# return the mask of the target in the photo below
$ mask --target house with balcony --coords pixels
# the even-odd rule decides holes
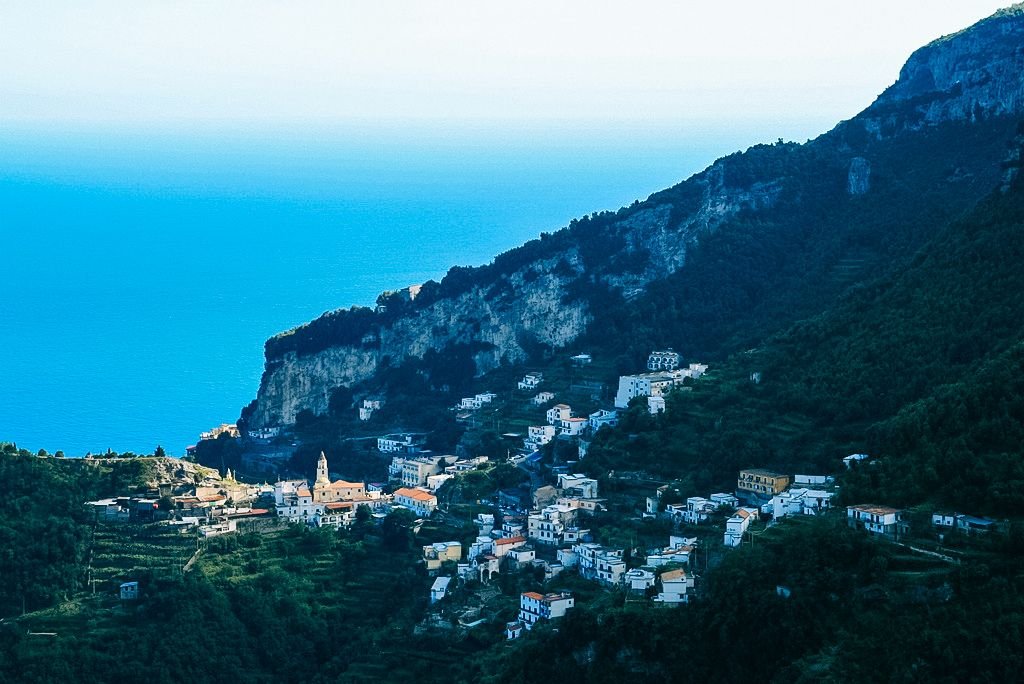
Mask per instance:
[[[752,468],[739,471],[736,496],[740,499],[748,503],[759,505],[766,503],[789,487],[791,480],[791,476],[764,469]]]
[[[671,371],[675,370],[679,367],[681,359],[679,353],[677,353],[670,348],[665,350],[657,350],[650,353],[647,362],[647,369],[650,371]]]
[[[543,380],[543,373],[528,373],[519,381],[517,386],[519,390],[532,390],[538,387]]]
[[[549,425],[560,426],[563,420],[567,420],[572,416],[570,406],[565,404],[557,404],[546,411],[546,420]]]
[[[850,527],[857,529],[863,529],[873,534],[894,538],[899,534],[902,521],[902,510],[891,507],[873,504],[862,504],[847,507],[847,522]]]

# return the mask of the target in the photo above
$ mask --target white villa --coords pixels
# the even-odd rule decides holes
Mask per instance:
[[[421,516],[426,517],[430,515],[437,507],[437,500],[436,496],[424,490],[404,487],[394,491],[394,504],[410,509]]]

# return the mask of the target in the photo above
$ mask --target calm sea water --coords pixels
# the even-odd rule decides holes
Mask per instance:
[[[0,440],[76,455],[112,449],[150,452],[158,443],[177,455],[205,428],[234,420],[259,387],[264,339],[334,308],[373,302],[378,292],[441,277],[451,264],[473,265],[592,210],[613,209],[681,180],[719,156],[772,136],[738,132],[705,136],[685,131],[474,132],[459,134],[411,132],[361,132],[263,134],[220,132],[170,134],[6,131],[0,137]]]

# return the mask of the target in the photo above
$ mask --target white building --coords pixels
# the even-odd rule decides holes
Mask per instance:
[[[868,460],[870,457],[866,454],[852,454],[847,456],[842,459],[844,464],[847,468],[852,468],[853,463],[857,463]]]
[[[614,410],[601,409],[590,414],[588,418],[589,426],[592,431],[597,432],[600,428],[605,426],[614,427],[618,422],[618,412]]]
[[[415,453],[419,451],[423,442],[423,436],[418,434],[408,433],[402,434],[394,434],[388,435],[378,438],[377,445],[378,450],[384,453]]]
[[[447,473],[443,473],[441,474],[431,475],[426,478],[426,488],[432,492],[435,492],[447,481],[455,478],[455,475]]]
[[[549,425],[560,425],[562,421],[571,418],[571,407],[565,404],[557,404],[546,411],[546,420]]]
[[[660,567],[674,563],[679,564],[688,564],[690,560],[694,546],[682,545],[681,546],[667,547],[662,550],[653,553],[649,553],[646,559],[646,565],[655,568]]]
[[[598,481],[581,474],[563,474],[558,474],[557,487],[565,493],[570,493],[566,490],[573,490],[573,493],[582,498],[596,498],[598,495]]]
[[[888,536],[896,536],[898,532],[898,527],[902,520],[902,513],[900,509],[872,504],[847,506],[848,525],[855,528],[864,529],[871,533]]]
[[[648,411],[651,415],[655,415],[659,413],[664,413],[666,409],[666,402],[664,396],[651,396],[647,397]]]
[[[654,397],[661,397],[683,382],[683,377],[689,377],[685,371],[676,370],[667,372],[649,373],[634,375],[620,376],[618,389],[615,400],[614,406],[619,409],[627,407],[631,399],[641,396]]]
[[[555,438],[556,432],[555,425],[530,426],[528,429],[528,436],[524,441],[524,445],[527,450],[535,450],[544,445],[550,442]]]
[[[539,386],[543,380],[543,375],[540,373],[529,373],[524,376],[524,378],[518,382],[518,390],[532,390]]]
[[[527,536],[538,543],[548,545],[557,545],[563,542],[566,528],[572,526],[576,521],[579,509],[570,505],[560,504],[551,504],[538,511],[531,512],[527,518]]]
[[[389,468],[389,476],[393,479],[399,479],[404,487],[417,487],[426,486],[428,477],[442,473],[445,467],[444,462],[449,459],[455,460],[454,456],[414,456],[410,457],[394,457]]]
[[[439,601],[447,596],[450,583],[452,579],[451,577],[439,577],[435,579],[431,589],[430,603],[433,604]]]
[[[655,585],[655,576],[653,572],[640,568],[635,568],[625,573],[624,577],[625,587],[634,593],[644,594],[647,590]]]
[[[756,515],[755,509],[741,508],[735,512],[733,516],[726,521],[726,527],[723,542],[726,547],[737,547],[741,544],[743,536],[746,532],[750,524]]]
[[[654,351],[649,355],[646,368],[650,371],[671,371],[678,368],[680,363],[680,355],[671,349]]]
[[[580,417],[570,417],[560,421],[559,428],[561,434],[571,436],[578,436],[585,430],[588,425],[588,420]]]
[[[660,603],[673,606],[688,602],[689,592],[694,586],[693,578],[689,577],[684,569],[678,569],[663,573],[660,578],[662,590],[653,600]]]
[[[540,620],[547,620],[556,619],[564,616],[568,610],[574,607],[574,599],[572,594],[568,592],[554,593],[543,595],[536,592],[526,592],[521,594],[521,606],[519,619],[528,631]]]
[[[394,504],[410,509],[421,516],[426,517],[430,515],[437,507],[437,498],[432,494],[421,489],[407,488],[403,487],[394,492]]]
[[[373,412],[380,409],[382,406],[382,401],[378,399],[364,399],[361,404],[358,410],[359,420],[364,421],[369,420],[372,416]]]
[[[555,396],[554,393],[548,391],[540,392],[531,399],[531,403],[536,406],[540,406],[548,402],[553,400]]]
[[[831,500],[833,493],[822,490],[815,490],[803,487],[799,488],[792,488],[773,497],[770,503],[770,510],[774,518],[781,518],[790,515],[816,515],[830,508]]]
[[[575,564],[579,570],[580,575],[586,579],[595,579],[606,585],[616,586],[621,584],[626,571],[626,566],[623,556],[623,551],[607,549],[596,543],[580,543],[573,546],[572,550],[575,555]],[[559,557],[560,561],[567,565],[566,561]]]

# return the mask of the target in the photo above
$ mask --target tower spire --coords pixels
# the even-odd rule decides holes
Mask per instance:
[[[315,485],[325,485],[330,483],[327,460],[324,452],[322,451],[318,460],[316,471],[316,478]]]

